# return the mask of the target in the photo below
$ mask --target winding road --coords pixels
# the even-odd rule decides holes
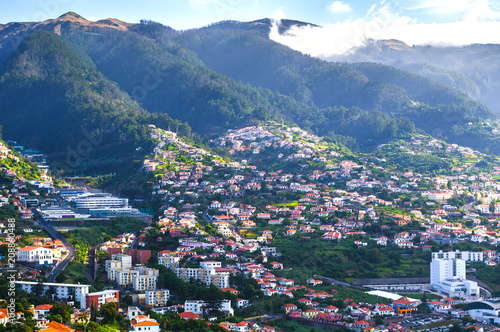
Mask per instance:
[[[75,248],[58,232],[53,229],[36,210],[32,211],[37,215],[38,221],[48,235],[49,234],[51,238],[59,240],[67,247],[68,253],[64,259],[56,265],[56,266],[51,272],[47,278],[47,282],[55,282],[55,279],[60,272],[68,265],[70,261],[72,261],[75,255]]]

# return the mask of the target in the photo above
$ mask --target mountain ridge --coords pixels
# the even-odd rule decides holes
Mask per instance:
[[[27,122],[33,117],[44,126],[50,126],[42,116],[44,112],[50,112],[50,102],[42,99],[44,85],[56,84],[48,96],[60,103],[58,119],[62,128],[69,111],[83,104],[91,111],[67,124],[68,128],[82,121],[95,124],[115,113],[122,117],[115,118],[120,127],[115,138],[119,141],[121,136],[133,137],[122,154],[140,147],[139,142],[148,136],[145,126],[149,123],[180,127],[185,136],[200,134],[207,138],[221,131],[264,120],[284,121],[289,124],[296,124],[317,134],[349,144],[351,148],[372,148],[390,139],[411,133],[417,130],[435,135],[439,138],[466,142],[495,151],[500,147],[486,132],[472,134],[464,127],[470,122],[475,124],[492,115],[486,107],[464,95],[429,79],[387,66],[371,64],[355,65],[322,61],[300,53],[269,39],[269,27],[274,23],[269,19],[246,22],[225,21],[198,29],[179,31],[155,22],[143,20],[138,24],[110,27],[114,21],[102,23],[88,21],[76,13],[70,12],[55,19],[33,24],[13,24],[10,31],[0,30],[1,44],[21,38],[21,43],[9,53],[0,51],[1,84],[15,92],[11,95],[31,94],[33,98],[14,100],[5,94],[3,110],[16,109]],[[81,139],[81,127],[71,130],[76,135],[50,141],[55,146],[75,146]],[[45,40],[68,56],[62,57],[55,52],[48,55],[42,52],[35,38]],[[402,44],[393,40],[384,43],[390,47],[405,48]],[[284,20],[283,28],[292,27],[298,21]],[[24,139],[33,141],[37,130],[31,130]],[[14,123],[9,114],[1,124]],[[5,135],[11,135],[16,132],[9,128]],[[82,127],[88,131],[96,127]],[[475,138],[468,141],[465,135]],[[97,158],[107,158],[104,153]],[[52,69],[56,74],[50,77]]]

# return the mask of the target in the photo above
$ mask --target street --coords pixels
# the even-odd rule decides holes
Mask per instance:
[[[63,238],[61,234],[54,230],[34,208],[33,213],[37,215],[38,221],[48,235],[49,234],[51,238],[59,240],[67,247],[68,253],[64,259],[60,262],[57,265],[52,271],[47,278],[47,282],[55,282],[55,279],[60,272],[65,268],[74,257],[75,253],[75,249],[67,240]]]

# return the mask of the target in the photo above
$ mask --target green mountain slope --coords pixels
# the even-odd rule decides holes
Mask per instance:
[[[4,128],[3,136],[25,143],[42,150],[53,160],[57,161],[61,168],[69,170],[83,166],[102,171],[108,171],[128,164],[134,157],[135,148],[142,144],[147,144],[148,135],[147,124],[148,114],[126,95],[118,87],[89,65],[89,59],[85,62],[73,52],[66,42],[54,34],[39,31],[24,39],[15,55],[8,62],[0,79],[0,106]]]
[[[17,34],[29,35],[7,62],[1,62],[6,53],[0,53],[0,64],[4,69],[0,82],[0,109],[5,137],[21,140],[51,154],[65,165],[90,167],[95,170],[110,169],[121,163],[131,165],[130,160],[139,160],[141,156],[140,144],[148,140],[147,123],[178,129],[182,135],[191,135],[191,126],[196,132],[208,136],[226,129],[270,119],[297,124],[320,135],[328,135],[356,147],[373,147],[392,138],[419,130],[453,141],[468,142],[476,148],[484,148],[483,134],[473,135],[463,127],[469,122],[477,123],[491,116],[489,109],[458,92],[432,80],[389,67],[375,64],[348,64],[330,63],[309,57],[268,39],[270,21],[266,19],[247,23],[224,22],[200,29],[181,32],[148,20],[134,25],[111,19],[93,23],[71,12],[57,19],[38,23],[22,23],[0,26],[0,46],[4,45]],[[283,31],[298,22],[285,20],[280,27]]]
[[[270,40],[268,36],[271,23],[267,19],[248,23],[227,23],[188,31],[178,36],[179,42],[195,52],[211,68],[238,80],[265,87],[293,97],[301,101],[314,104],[319,107],[338,106],[357,106],[368,109],[380,109],[386,112],[399,112],[410,106],[410,99],[436,106],[442,104],[464,105],[469,108],[473,108],[472,113],[484,116],[490,116],[489,110],[479,103],[456,91],[434,81],[393,68],[367,63],[362,66],[342,63],[330,63],[309,57]],[[296,23],[284,20],[285,28]],[[267,34],[263,30],[263,26],[267,26]]]

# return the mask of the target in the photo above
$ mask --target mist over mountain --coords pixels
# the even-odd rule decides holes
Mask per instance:
[[[487,105],[495,112],[500,112],[500,96],[498,92],[500,87],[500,44],[477,44],[459,47],[415,46],[411,47],[399,41],[381,40],[376,41],[370,40],[365,47],[358,48],[354,52],[343,55],[332,55],[324,58],[328,61],[356,63],[357,62],[371,62],[380,63],[433,79],[457,90]],[[394,47],[397,42],[398,47]]]
[[[71,11],[56,19],[39,22],[0,24],[0,123],[4,128],[4,138],[16,139],[65,159],[65,164],[70,164],[70,153],[89,140],[89,134],[100,141],[81,158],[78,166],[112,169],[115,164],[141,158],[141,148],[148,144],[148,123],[174,128],[182,135],[202,139],[232,128],[264,120],[276,120],[305,127],[320,135],[329,136],[354,148],[370,149],[395,137],[421,131],[445,139],[492,151],[500,151],[497,139],[482,131],[471,132],[469,123],[477,123],[493,117],[491,109],[474,99],[482,94],[482,86],[466,74],[434,64],[419,65],[401,60],[398,64],[351,63],[329,62],[305,55],[269,39],[272,20],[266,19],[250,22],[223,21],[206,27],[181,32],[161,24],[145,20],[138,24],[130,24],[113,18],[92,22]],[[409,52],[413,49],[393,40],[393,51],[388,51],[380,45],[376,50],[359,50],[358,57],[387,57],[383,52]],[[279,28],[281,34],[294,26],[309,24],[290,20],[283,20]],[[113,130],[105,132],[100,123],[113,123]],[[413,55],[402,53],[409,59]],[[419,71],[421,75],[410,74]]]

